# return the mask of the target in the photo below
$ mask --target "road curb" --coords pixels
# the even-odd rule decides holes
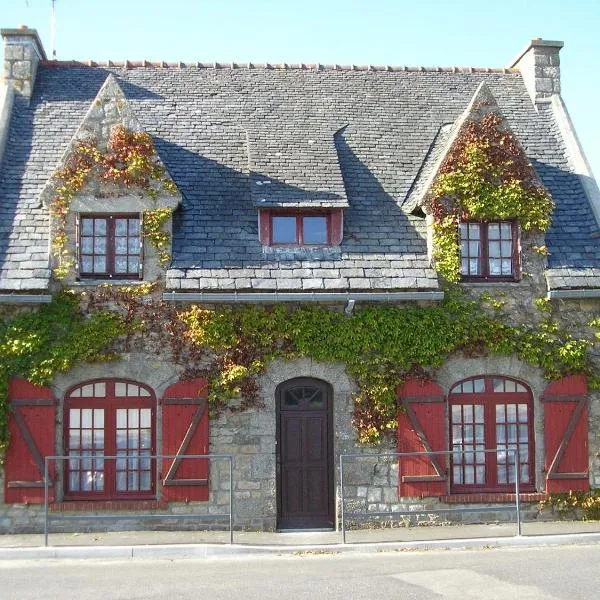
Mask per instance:
[[[390,552],[438,550],[464,550],[488,548],[499,548],[593,544],[600,542],[600,533],[584,533],[580,534],[559,534],[512,537],[468,538],[463,539],[366,543],[300,545],[196,544],[142,545],[118,546],[73,546],[0,548],[0,560],[94,559],[102,559],[106,560],[131,558],[146,559],[222,558],[235,556],[270,555],[292,555]]]

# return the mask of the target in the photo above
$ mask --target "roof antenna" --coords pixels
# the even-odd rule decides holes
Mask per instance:
[[[51,20],[50,27],[52,55],[52,59],[56,61],[56,32],[55,9],[55,4],[56,0],[51,0]]]

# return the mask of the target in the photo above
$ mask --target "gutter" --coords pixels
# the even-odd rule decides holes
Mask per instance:
[[[262,303],[285,302],[340,302],[353,303],[357,301],[414,301],[421,300],[438,301],[444,299],[444,291],[382,292],[259,292],[255,293],[239,292],[226,293],[194,292],[189,293],[172,291],[163,293],[163,300],[172,302],[185,301],[204,303]]]
[[[46,294],[0,294],[0,304],[46,304],[52,302],[52,295]]]
[[[548,299],[577,299],[596,298],[600,298],[600,289],[597,288],[593,289],[583,289],[550,290],[548,291],[547,296]]]

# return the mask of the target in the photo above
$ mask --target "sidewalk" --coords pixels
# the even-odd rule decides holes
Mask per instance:
[[[515,524],[426,526],[421,527],[351,530],[346,533],[347,544],[342,544],[342,532],[234,532],[234,545],[229,544],[229,532],[186,531],[182,532],[148,531],[132,531],[109,533],[49,534],[49,547],[44,547],[44,536],[40,534],[0,535],[0,560],[67,558],[77,559],[92,558],[112,559],[137,557],[154,558],[194,558],[260,554],[285,554],[395,551],[555,545],[587,544],[600,542],[600,522],[557,521],[523,523],[521,536],[517,537]]]

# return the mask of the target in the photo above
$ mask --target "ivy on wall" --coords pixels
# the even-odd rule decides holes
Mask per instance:
[[[495,221],[505,219],[518,219],[521,229],[526,232],[536,230],[542,232],[548,230],[554,202],[537,177],[533,168],[513,136],[503,126],[501,117],[496,112],[489,112],[479,120],[468,122],[443,162],[426,203],[426,208],[433,218],[434,261],[436,269],[447,281],[456,282],[460,280],[459,222],[464,221]]]
[[[0,447],[7,444],[7,383],[10,376],[21,376],[38,385],[49,384],[57,373],[67,371],[81,361],[110,360],[135,347],[167,357],[182,368],[184,377],[207,376],[210,382],[210,405],[213,416],[223,410],[243,410],[263,404],[256,379],[273,360],[309,357],[321,362],[341,362],[359,386],[354,399],[354,424],[362,442],[375,443],[396,427],[397,404],[396,388],[407,376],[430,376],[455,351],[474,357],[491,353],[513,355],[540,368],[549,380],[573,373],[589,374],[591,387],[600,387],[588,352],[594,339],[575,339],[547,315],[539,325],[510,326],[502,314],[502,302],[486,296],[472,300],[455,291],[446,293],[446,299],[434,305],[368,306],[355,310],[351,316],[324,306],[289,307],[285,305],[206,308],[194,305],[183,309],[161,301],[156,283],[127,287],[104,286],[90,292],[60,294],[51,304],[7,320],[0,331]]]
[[[90,179],[141,190],[155,200],[160,190],[173,195],[177,191],[174,182],[168,176],[164,167],[157,162],[155,148],[151,137],[146,132],[133,132],[122,126],[115,126],[111,131],[106,150],[102,152],[96,140],[86,140],[77,143],[67,158],[63,167],[54,174],[54,196],[49,204],[50,215],[54,218],[55,231],[51,247],[51,252],[57,263],[53,274],[59,279],[64,279],[75,266],[75,258],[69,248],[66,226],[70,206],[77,193],[81,191]],[[148,227],[148,237],[158,250],[160,263],[164,266],[170,259],[167,249],[169,239],[168,234],[160,229],[170,216],[170,209],[158,209],[145,216],[144,221]]]

